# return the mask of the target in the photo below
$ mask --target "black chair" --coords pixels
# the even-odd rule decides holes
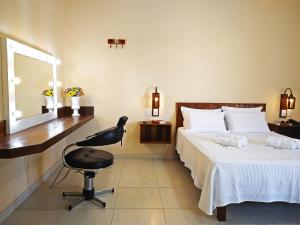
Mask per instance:
[[[97,196],[108,193],[114,193],[114,188],[98,191],[94,190],[93,180],[97,171],[113,166],[114,162],[114,158],[112,154],[106,151],[95,149],[86,146],[102,146],[117,143],[121,141],[121,146],[124,132],[125,132],[124,127],[129,117],[123,116],[119,120],[116,126],[110,128],[102,131],[93,135],[89,136],[84,140],[69,145],[62,151],[63,166],[81,172],[84,176],[84,187],[82,193],[78,192],[63,192],[63,196],[79,197],[78,201],[74,202],[75,203],[69,205],[68,209],[70,210],[78,205],[85,200],[90,200],[96,204],[100,206],[105,207],[106,203],[95,196]],[[68,149],[75,146],[81,147],[67,153]]]

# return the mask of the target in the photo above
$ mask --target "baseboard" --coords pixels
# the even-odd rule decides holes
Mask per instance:
[[[47,180],[50,175],[61,165],[61,161],[60,160],[57,162],[44,173],[46,174],[43,175],[36,181],[32,184],[19,196],[8,206],[1,212],[0,213],[0,224],[4,222],[23,202],[41,185],[43,181]]]

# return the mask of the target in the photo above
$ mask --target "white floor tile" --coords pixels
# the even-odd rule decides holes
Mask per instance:
[[[17,210],[1,225],[54,225],[62,213],[62,211],[42,210]]]
[[[164,217],[163,210],[161,209],[115,209],[114,216],[113,215],[112,225],[166,225],[165,219]]]
[[[71,211],[64,211],[62,215],[60,217],[55,225],[110,225],[112,220],[113,213],[113,209],[75,209]]]
[[[119,188],[116,203],[115,208],[162,208],[160,196],[158,188]]]

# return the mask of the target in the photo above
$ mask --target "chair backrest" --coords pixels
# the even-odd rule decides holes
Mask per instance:
[[[123,126],[125,125],[128,119],[129,118],[125,116],[121,116],[123,117],[120,117],[118,122],[117,125],[118,127]]]
[[[99,132],[84,140],[76,143],[77,146],[101,146],[113,144],[117,143],[121,141],[122,142],[123,135],[125,131],[124,128],[125,125],[129,117],[123,116],[119,118],[119,120],[116,127],[115,126]]]

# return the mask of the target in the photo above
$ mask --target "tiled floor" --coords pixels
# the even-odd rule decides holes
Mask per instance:
[[[232,224],[300,224],[300,207],[295,205],[287,204],[270,204],[248,203],[239,205],[235,205],[228,207],[228,219],[226,223],[222,223],[218,222],[215,216],[208,216],[202,213],[197,206],[201,192],[193,185],[189,170],[184,167],[182,163],[176,160],[126,159],[118,159],[115,166],[97,175],[95,181],[95,186],[99,189],[113,186],[117,188],[114,194],[108,194],[103,198],[107,203],[106,209],[99,208],[95,205],[89,202],[84,202],[77,208],[72,211],[66,211],[66,206],[72,199],[62,197],[61,191],[68,191],[81,190],[83,178],[80,174],[71,173],[65,181],[53,189],[49,189],[49,185],[54,175],[29,197],[3,224],[8,225],[123,225],[201,225]]]

